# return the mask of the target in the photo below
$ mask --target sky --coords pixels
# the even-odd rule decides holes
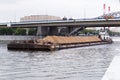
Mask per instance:
[[[93,18],[99,16],[103,14],[103,4],[105,3],[107,7],[110,6],[111,6],[111,12],[113,12],[120,11],[120,1],[118,0],[0,0],[0,22],[8,22],[19,21],[20,18],[24,16],[35,15],[49,15],[58,16],[62,18],[62,17],[66,16],[68,18],[74,18],[78,19],[83,18]]]

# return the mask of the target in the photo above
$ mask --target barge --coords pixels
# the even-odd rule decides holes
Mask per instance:
[[[79,36],[48,36],[42,39],[33,40],[27,41],[22,41],[9,43],[7,46],[8,50],[33,50],[48,51],[52,51],[62,49],[71,48],[80,47],[89,46],[100,45],[105,44],[109,44],[113,42],[111,38],[106,38],[102,39],[101,36],[81,36],[83,37]]]

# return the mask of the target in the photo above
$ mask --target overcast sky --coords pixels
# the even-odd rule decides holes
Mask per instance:
[[[0,0],[0,22],[18,21],[19,21],[19,18],[24,16],[31,15],[51,15],[63,17],[65,16],[69,18],[71,17],[74,18],[90,18],[98,16],[103,14],[103,4],[106,3],[106,6],[111,6],[111,12],[120,11],[120,5],[119,0]]]

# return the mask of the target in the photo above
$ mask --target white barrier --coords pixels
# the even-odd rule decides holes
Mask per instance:
[[[102,79],[103,80],[120,80],[120,56],[115,56],[112,62],[106,72]]]
[[[1,35],[3,36],[0,36],[0,41],[6,41],[19,40],[32,40],[36,38],[35,36],[11,36],[11,35],[9,36],[5,35],[6,36]]]

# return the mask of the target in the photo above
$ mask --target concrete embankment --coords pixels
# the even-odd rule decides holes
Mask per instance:
[[[103,80],[120,80],[120,54],[119,54],[115,56],[112,61],[110,65],[102,79]]]
[[[9,35],[11,36],[6,35],[2,35],[1,37],[0,35],[0,43],[11,43],[9,42],[14,41],[27,40],[33,40],[37,37],[33,36],[13,36]]]

